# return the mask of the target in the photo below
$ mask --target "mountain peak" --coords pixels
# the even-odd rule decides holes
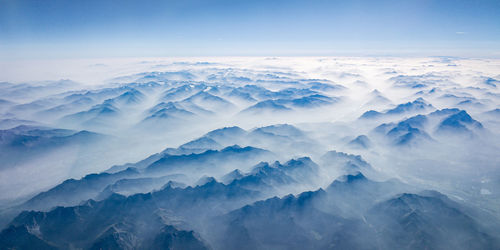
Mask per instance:
[[[339,178],[340,180],[345,182],[347,183],[351,183],[359,181],[364,181],[368,179],[360,172],[357,172],[357,173],[346,175],[343,176]]]
[[[483,127],[481,123],[475,120],[464,110],[461,110],[458,112],[450,115],[442,121],[439,125],[438,130],[443,131],[448,131],[452,130],[454,131],[471,132],[470,128],[471,129],[482,129]]]

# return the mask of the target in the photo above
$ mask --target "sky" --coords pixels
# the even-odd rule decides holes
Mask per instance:
[[[153,0],[147,1],[119,0],[112,1],[98,0],[73,1],[67,0],[0,0],[0,58],[31,59],[154,56],[310,56],[347,55],[382,55],[393,56],[404,55],[500,57],[500,0],[379,0],[328,1],[316,0],[299,1],[293,0],[254,0],[250,1],[228,0]]]

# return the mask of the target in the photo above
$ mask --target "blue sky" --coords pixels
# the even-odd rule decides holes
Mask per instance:
[[[190,0],[175,1],[87,0],[83,1],[59,0],[34,1],[20,0],[0,0],[0,56],[7,58],[62,58],[132,56],[198,56],[261,55],[406,55],[500,56],[500,0],[488,0],[387,0],[321,1],[317,0],[299,1],[290,0],[286,1]]]

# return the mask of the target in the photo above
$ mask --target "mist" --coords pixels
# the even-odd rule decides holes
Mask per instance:
[[[500,91],[500,60],[434,57],[220,57],[192,58],[151,58],[55,60],[22,75],[11,70],[0,83],[0,225],[0,247],[15,248],[28,243],[49,249],[157,249],[169,245],[181,249],[303,249],[306,244],[309,248],[372,249],[428,248],[437,249],[494,249],[499,247],[500,203]],[[15,242],[18,237],[26,237],[26,242]],[[41,65],[37,60],[26,65]]]

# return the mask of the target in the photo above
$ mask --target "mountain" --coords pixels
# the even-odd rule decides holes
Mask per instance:
[[[166,91],[162,94],[161,100],[169,102],[178,101],[179,101],[197,93],[204,90],[207,86],[203,84],[186,84],[181,86],[172,88]]]
[[[417,112],[424,111],[429,109],[433,109],[432,105],[427,103],[424,99],[420,98],[419,98],[411,102],[401,104],[397,106],[393,109],[388,110],[385,114],[398,114],[410,112]]]
[[[485,106],[485,104],[484,104],[480,101],[472,99],[467,99],[469,100],[464,100],[457,103],[456,106],[463,108],[481,108]]]
[[[267,101],[262,101],[241,111],[242,114],[248,113],[249,114],[253,113],[266,112],[277,112],[290,111],[291,109],[285,106],[278,103],[277,101],[273,100],[265,100]]]
[[[266,162],[262,162],[253,167],[253,168],[249,173],[243,174],[240,170],[236,170],[224,176],[222,178],[232,186],[234,185],[240,187],[250,190],[256,190],[262,192],[276,192],[284,187],[289,188],[296,185],[302,188],[305,186],[315,186],[315,182],[318,178],[319,170],[319,166],[310,159],[311,158],[304,158],[292,159],[283,164],[277,161],[272,164]],[[231,182],[229,178],[233,178]]]
[[[0,122],[0,129],[7,130],[5,129],[10,129],[15,127],[23,125],[34,126],[42,126],[42,124],[35,121],[19,119],[15,118],[8,118],[6,119],[1,119]]]
[[[288,195],[281,198],[275,197],[248,205],[217,218],[212,221],[214,230],[207,236],[217,249],[231,249],[237,246],[247,249],[302,249],[305,244],[310,249],[324,249],[331,245],[343,249],[373,249],[375,238],[374,230],[360,218],[347,217],[338,210],[337,204],[345,199],[347,203],[343,203],[347,212],[353,209],[358,210],[360,205],[369,208],[382,193],[388,191],[394,194],[395,190],[377,188],[378,184],[365,179],[362,175],[346,176],[346,181],[336,181],[326,190],[321,189],[301,193],[297,195]],[[368,190],[372,198],[369,202],[362,199],[367,196],[362,194]],[[364,240],[359,240],[359,234],[363,235]]]
[[[103,122],[106,122],[117,117],[122,112],[110,102],[106,102],[96,105],[89,109],[90,110],[80,112],[62,117],[61,120],[63,123],[76,124],[90,125],[95,124],[99,124]]]
[[[63,79],[55,81],[45,81],[25,83],[19,83],[13,84],[4,82],[1,89],[0,96],[1,98],[5,98],[11,100],[15,99],[17,103],[17,101],[30,101],[36,99],[43,98],[56,93],[63,93],[67,91],[75,90],[81,88],[81,86],[79,83],[66,79]]]
[[[431,110],[435,109],[434,108],[431,104],[427,103],[423,98],[419,98],[411,102],[409,102],[402,104],[397,105],[395,108],[387,110],[388,111],[382,112],[384,113],[371,110],[364,113],[360,118],[368,119],[381,117],[384,116],[396,115],[407,114],[413,114],[425,112]]]
[[[216,249],[233,249],[237,247],[241,249],[302,249],[306,246],[310,249],[324,249],[330,246],[335,246],[341,249],[364,249],[363,245],[357,243],[357,235],[362,234],[366,238],[368,228],[359,221],[346,219],[323,212],[313,207],[313,201],[325,195],[323,190],[313,192],[303,193],[296,197],[291,195],[280,198],[273,198],[255,203],[232,212],[217,220],[220,224],[215,223],[213,241]]]
[[[274,148],[274,145],[281,145],[280,147],[284,150],[288,147],[295,147],[295,149],[306,148],[314,149],[314,142],[308,137],[306,133],[291,125],[287,124],[277,124],[268,126],[260,127],[247,131],[235,126],[222,128],[211,131],[199,138],[185,144],[187,147],[183,146],[179,148],[183,150],[190,149],[190,150],[199,149],[219,149],[221,144],[224,147],[233,145],[236,143],[240,145],[248,145],[253,147],[270,148]],[[200,145],[203,143],[208,143],[204,146]],[[191,152],[200,152],[199,150]]]
[[[496,88],[500,85],[500,81],[494,78],[488,77],[484,79],[483,84],[488,87],[492,88]]]
[[[415,146],[422,142],[429,142],[435,140],[428,134],[431,133],[439,139],[443,137],[467,135],[473,136],[475,133],[479,133],[484,130],[482,124],[471,117],[466,111],[455,108],[451,109],[443,109],[434,111],[426,115],[418,115],[402,120],[397,123],[384,123],[376,127],[373,131],[384,136],[390,144],[399,146],[404,145],[408,145]]]
[[[272,125],[259,128],[256,129],[251,132],[254,134],[262,134],[278,136],[296,138],[303,137],[306,135],[301,130],[291,125],[287,124],[279,124],[275,125]]]
[[[231,126],[233,127],[226,127],[219,129],[217,129],[207,133],[205,136],[219,142],[224,144],[228,144],[233,143],[243,137],[247,136],[248,132],[247,131],[236,126]]]
[[[145,121],[150,120],[155,120],[155,121],[167,119],[172,119],[173,121],[178,120],[186,119],[195,116],[195,114],[182,108],[180,108],[180,105],[176,105],[176,104],[171,102],[165,103],[166,102],[162,102],[149,109],[147,114],[151,114],[145,118]]]
[[[230,91],[227,95],[228,97],[237,99],[238,100],[250,103],[256,102],[258,101],[254,98],[252,96],[250,93],[242,91],[237,88]]]
[[[169,247],[169,249],[201,249],[208,248],[196,232],[179,228],[188,228],[200,226],[197,221],[203,221],[205,216],[211,216],[222,213],[228,209],[235,208],[242,202],[255,197],[257,193],[211,181],[201,186],[182,188],[175,188],[168,186],[161,190],[146,194],[138,194],[127,197],[116,194],[110,196],[104,200],[98,202],[90,200],[80,205],[71,207],[58,207],[48,212],[24,211],[12,221],[11,226],[18,227],[37,228],[38,238],[61,248],[75,247],[84,248],[114,247],[118,246],[127,249],[157,249],[157,247]],[[7,236],[6,240],[14,240]],[[184,223],[189,218],[189,224]]]
[[[386,136],[391,140],[394,145],[409,145],[415,143],[419,140],[427,140],[431,139],[429,135],[424,131],[418,128],[413,127],[410,123],[405,122],[401,122],[387,132]]]
[[[442,82],[443,78],[430,72],[429,73],[418,75],[400,75],[393,77],[392,77],[388,80],[392,81],[394,86],[400,88],[420,89],[423,88],[430,86],[434,86],[438,83]]]
[[[205,91],[201,91],[197,93],[181,101],[180,100],[180,104],[193,104],[207,110],[212,111],[219,111],[223,110],[227,112],[228,111],[236,108],[235,105],[228,101],[220,97],[211,94]]]
[[[316,95],[320,93],[307,88],[297,88],[291,87],[289,88],[281,89],[281,90],[274,92],[272,92],[273,99],[293,99],[307,96]]]
[[[208,237],[217,249],[231,249],[237,246],[247,249],[302,249],[305,244],[310,249],[324,249],[330,246],[335,246],[341,249],[445,249],[451,245],[459,249],[494,249],[498,244],[493,237],[481,231],[481,227],[470,217],[459,209],[459,205],[453,202],[444,202],[445,196],[432,197],[406,193],[394,195],[404,189],[404,185],[391,182],[373,182],[360,174],[345,176],[335,181],[325,190],[321,189],[302,193],[296,196],[288,195],[281,198],[276,197],[245,206],[213,220],[214,229]]]
[[[381,117],[383,114],[383,113],[376,111],[372,110],[368,110],[370,111],[367,111],[360,116],[360,119],[368,119]]]
[[[178,230],[172,226],[165,226],[160,232],[154,239],[150,247],[148,248],[153,249],[191,250],[197,250],[210,249],[198,237],[193,231],[188,231]]]
[[[0,249],[17,249],[22,250],[26,249],[26,250],[30,249],[49,250],[56,250],[57,248],[49,243],[42,240],[32,233],[24,226],[11,226],[0,232]]]
[[[466,133],[471,133],[475,130],[482,130],[483,128],[482,124],[473,119],[466,111],[462,110],[450,115],[441,122],[438,127],[438,132]]]
[[[287,195],[281,198],[275,197],[263,200],[263,193],[271,190],[264,187],[312,182],[318,166],[308,158],[300,158],[281,164],[277,162],[271,165],[264,163],[259,164],[246,175],[238,171],[227,174],[235,178],[228,184],[219,183],[212,177],[193,187],[176,187],[169,183],[161,189],[150,193],[126,196],[111,194],[101,201],[90,200],[77,206],[57,207],[47,212],[25,211],[18,215],[0,235],[1,242],[7,242],[14,247],[22,246],[26,241],[16,241],[18,236],[43,247],[58,247],[140,249],[155,249],[164,247],[186,249],[203,249],[207,248],[232,249],[236,247],[252,249],[273,248],[302,249],[305,243],[310,249],[323,249],[329,246],[335,246],[343,249],[432,248],[440,249],[453,246],[459,249],[486,249],[498,247],[498,242],[471,217],[462,211],[462,206],[435,192],[426,192],[421,195],[411,194],[415,189],[396,180],[389,180],[381,182],[370,180],[360,172],[339,177],[325,189],[303,192],[297,195]],[[368,164],[359,157],[333,151],[329,153],[330,160],[336,158],[361,165]],[[16,235],[10,232],[18,229]]]
[[[244,175],[239,169],[236,169],[221,177],[221,181],[225,184],[228,184],[236,180],[240,179],[245,176]]]
[[[8,112],[19,113],[33,113],[46,109],[54,104],[50,101],[42,100],[38,100],[32,102],[20,104],[15,105],[9,108]]]
[[[213,174],[219,172],[235,165],[242,167],[248,167],[258,162],[272,158],[273,154],[266,150],[247,146],[242,148],[236,145],[219,150],[208,150],[204,152],[196,154],[195,153],[186,155],[165,155],[145,168],[146,173],[162,174],[166,174],[174,172],[181,173],[188,171],[195,171],[199,174]]]
[[[242,87],[234,88],[240,93],[245,93],[249,95],[258,100],[263,100],[273,98],[274,96],[273,92],[261,86],[255,85],[246,85]]]
[[[62,116],[66,115],[87,109],[91,107],[94,103],[96,101],[91,98],[83,96],[84,97],[76,98],[78,99],[73,99],[69,102],[64,103],[48,109],[43,110],[37,113],[37,117],[38,116],[45,118],[49,117],[52,119],[60,118]]]
[[[173,174],[175,175],[170,175],[158,177],[153,177],[133,178],[136,176],[131,176],[132,178],[128,178],[126,177],[106,186],[98,195],[92,198],[98,200],[102,200],[108,197],[114,193],[125,195],[131,195],[139,193],[148,193],[156,190],[163,189],[167,185],[172,185],[183,186],[182,181],[188,181],[187,176],[179,174]]]
[[[373,225],[380,238],[379,242],[381,248],[389,249],[422,249],[426,248],[443,249],[493,249],[498,246],[494,239],[490,236],[482,231],[478,224],[469,216],[458,209],[445,202],[440,197],[435,197],[404,193],[393,198],[375,205],[368,213],[366,217],[369,223]]]
[[[295,107],[300,108],[312,108],[317,107],[334,104],[334,103],[339,102],[339,99],[337,98],[328,97],[323,95],[317,94],[313,94],[315,95],[310,95],[294,99],[279,99],[275,100],[275,102],[282,105],[286,105]]]
[[[130,89],[124,93],[114,98],[106,100],[105,102],[108,102],[115,105],[131,105],[138,104],[143,101],[146,97],[143,93],[135,89]]]
[[[9,101],[4,99],[0,99],[0,112],[2,112],[2,113],[10,109],[11,107],[16,105],[16,103],[14,102]]]
[[[65,60],[62,68],[82,68],[73,72],[57,69],[57,74],[72,74],[79,79],[95,79],[78,84],[68,80],[39,82],[0,82],[0,249],[500,249],[500,167],[499,71],[500,60],[440,57],[420,58],[364,57],[271,57],[193,58],[149,58],[118,60],[100,59],[94,62]],[[37,67],[17,67],[21,78],[36,78]],[[102,76],[124,74],[101,82]],[[52,60],[42,71],[51,70]]]
[[[385,123],[380,125],[374,129],[375,132],[383,135],[388,140],[390,144],[398,146],[414,146],[422,142],[428,141],[432,141],[431,137],[426,131],[426,126],[429,122],[429,118],[425,115],[417,115],[412,117],[405,119],[401,121],[396,124],[392,123]]]
[[[314,81],[313,82],[309,82],[307,85],[311,90],[318,91],[322,91],[326,92],[331,91],[337,91],[344,90],[347,88],[339,84],[333,84],[320,82]]]
[[[348,145],[353,148],[364,149],[371,147],[372,143],[369,138],[365,135],[359,135],[354,139],[349,142]]]
[[[484,113],[486,114],[486,115],[497,118],[500,117],[500,108],[495,108],[497,109],[490,110]]]
[[[7,106],[11,106],[15,104],[15,103],[4,99],[0,99],[0,107],[2,107],[2,108]]]
[[[160,90],[162,89],[163,85],[155,81],[147,81],[143,82],[136,82],[128,83],[124,86],[126,87],[143,92],[148,94],[155,93]]]
[[[76,101],[84,99],[89,99],[93,100],[98,103],[110,99],[117,97],[130,90],[132,90],[132,88],[125,86],[120,86],[120,87],[98,88],[100,89],[90,90],[76,91],[70,92],[63,97],[64,102],[67,103]]]
[[[2,160],[2,165],[0,169],[5,169],[26,163],[32,160],[46,156],[53,152],[73,146],[77,147],[80,146],[91,145],[105,139],[104,135],[99,134],[87,131],[76,131],[64,129],[59,129],[39,126],[21,125],[10,129],[0,130],[0,157]]]
[[[222,146],[214,140],[208,137],[201,137],[201,138],[191,141],[180,146],[181,149],[189,149],[194,150],[192,149],[205,150],[218,150],[222,148]]]
[[[332,182],[325,190],[328,194],[325,199],[316,203],[318,208],[340,216],[349,218],[362,216],[378,201],[390,198],[395,195],[402,192],[408,192],[418,190],[413,187],[406,185],[395,179],[391,179],[383,181],[375,181],[367,178],[360,172],[353,172],[352,174],[342,175]]]
[[[363,159],[360,155],[356,155],[339,152],[333,150],[327,152],[321,156],[319,163],[321,166],[325,167],[326,173],[330,174],[329,178],[336,175],[332,173],[335,173],[340,170],[343,174],[348,173],[356,173],[360,171],[366,172],[371,170],[371,165]]]
[[[88,175],[79,180],[69,179],[47,191],[41,193],[35,196],[23,204],[21,208],[41,210],[46,210],[59,205],[69,206],[74,205],[86,200],[95,198],[107,186],[114,183],[119,180],[126,178],[135,177],[140,173],[134,169],[130,168],[123,171],[112,174],[107,173],[93,174]]]

